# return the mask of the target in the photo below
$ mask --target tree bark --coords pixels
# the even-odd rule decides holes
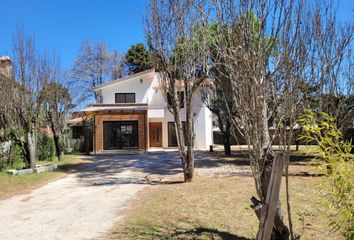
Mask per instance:
[[[27,134],[27,157],[28,163],[30,168],[34,169],[36,166],[36,147],[35,134],[34,134],[29,131]]]
[[[216,113],[218,117],[219,127],[219,128],[223,136],[224,153],[226,157],[231,155],[231,146],[230,142],[231,132],[230,134],[231,128],[231,122],[229,118],[223,119],[226,117],[221,116],[221,113]],[[216,112],[215,110],[214,112]],[[224,122],[225,120],[225,124]]]
[[[53,120],[51,116],[52,115],[48,115],[50,116],[49,119],[53,135],[54,144],[55,144],[56,155],[58,159],[58,161],[62,161],[63,159],[63,151],[61,147],[60,140],[60,136],[56,130],[54,124]]]
[[[194,134],[193,127],[193,121],[192,104],[192,100],[190,94],[191,94],[190,90],[187,85],[185,88],[186,100],[186,125],[187,123],[186,130],[186,140],[187,144],[185,164],[186,165],[184,173],[184,181],[187,182],[191,182],[193,178],[194,172],[194,155],[193,151],[194,147],[194,143],[193,132]]]
[[[187,148],[187,153],[185,161],[184,174],[184,181],[187,182],[191,182],[193,178],[194,174],[194,158],[193,149],[192,151],[188,145]]]
[[[224,152],[225,156],[230,156],[231,154],[231,148],[230,139],[231,135],[230,132],[231,125],[230,121],[227,120],[226,129],[225,128],[223,133],[224,137],[223,139],[224,143]]]
[[[262,116],[261,133],[262,145],[261,149],[262,153],[260,154],[261,158],[260,161],[263,161],[263,170],[261,176],[261,195],[262,203],[264,203],[267,196],[267,192],[269,184],[271,177],[272,167],[274,158],[274,154],[271,147],[270,137],[269,133],[267,104],[264,99],[262,103],[262,107],[261,118]],[[279,198],[278,201],[277,206],[271,240],[285,240],[289,239],[289,230],[285,224],[283,219],[283,215],[281,209],[281,204]]]
[[[60,138],[57,134],[53,133],[53,137],[55,145],[56,153],[58,160],[58,161],[62,161],[63,159],[63,152],[61,148],[60,142]]]
[[[14,164],[12,156],[13,144],[11,141],[10,145],[7,158],[7,164],[11,166],[15,165]]]

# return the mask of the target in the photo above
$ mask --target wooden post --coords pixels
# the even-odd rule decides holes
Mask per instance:
[[[270,181],[268,186],[266,200],[263,206],[262,205],[260,220],[260,225],[259,230],[257,236],[257,240],[269,240],[271,237],[275,217],[279,198],[280,187],[282,178],[282,175],[285,163],[285,157],[284,153],[276,153],[273,161],[272,170]]]

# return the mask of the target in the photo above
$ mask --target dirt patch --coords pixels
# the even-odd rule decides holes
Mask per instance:
[[[110,239],[242,239],[254,239],[258,228],[258,221],[250,207],[249,199],[256,195],[255,191],[254,182],[248,162],[243,153],[236,152],[232,157],[224,157],[219,154],[197,153],[196,162],[196,177],[192,183],[181,183],[184,175],[176,174],[167,176],[151,175],[154,185],[139,193],[137,198],[125,212],[125,218],[114,226],[106,236]],[[329,231],[329,221],[324,207],[320,204],[317,194],[317,185],[323,180],[317,165],[306,156],[292,161],[290,168],[290,189],[294,227],[295,233],[301,236],[301,239],[342,239],[342,237]],[[281,201],[285,203],[285,183],[282,182]],[[284,216],[287,220],[287,211],[283,203]]]

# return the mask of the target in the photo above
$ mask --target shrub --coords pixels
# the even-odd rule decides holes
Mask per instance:
[[[37,159],[41,161],[42,160],[53,160],[55,152],[55,148],[54,141],[52,137],[47,135],[48,134],[39,133],[37,139]]]
[[[6,156],[3,156],[3,157],[0,162],[0,170],[5,171],[10,168],[21,169],[25,166],[24,163],[24,157],[23,152],[20,146],[19,147],[16,143],[12,142],[11,145],[11,149],[9,149],[10,152],[7,152]],[[8,154],[10,153],[10,157]]]
[[[323,202],[328,208],[331,219],[331,228],[335,231],[341,231],[343,235],[348,239],[354,239],[354,181],[354,161],[353,157],[350,153],[352,148],[351,143],[343,140],[343,136],[341,132],[337,127],[333,118],[325,113],[319,113],[317,114],[309,110],[307,110],[305,115],[300,118],[299,121],[304,130],[304,134],[299,139],[310,142],[314,142],[320,147],[322,158],[326,161],[325,168],[323,170],[327,175],[326,179],[320,186],[320,192]]]

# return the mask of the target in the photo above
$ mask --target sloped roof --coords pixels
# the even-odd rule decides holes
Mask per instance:
[[[144,77],[142,76],[148,75],[155,72],[155,70],[154,69],[151,69],[141,72],[135,74],[129,75],[125,77],[114,80],[100,85],[94,88],[94,91],[102,90],[101,89],[115,84],[118,83],[122,82],[139,77]]]

